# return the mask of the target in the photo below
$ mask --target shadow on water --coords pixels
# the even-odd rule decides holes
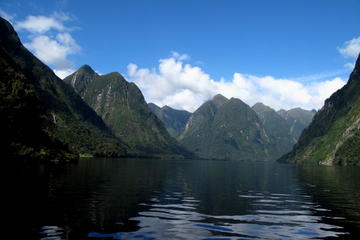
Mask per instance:
[[[330,210],[322,212],[322,221],[328,224],[341,226],[345,229],[343,230],[351,233],[351,235],[343,236],[343,239],[360,239],[360,167],[347,167],[311,166],[299,166],[297,169],[297,175],[304,185],[304,189],[313,197],[313,201]]]
[[[359,177],[355,169],[341,170],[333,168],[310,168],[272,163],[255,162],[213,161],[138,159],[84,159],[75,164],[60,166],[24,166],[13,171],[9,206],[12,210],[14,219],[13,225],[17,227],[16,235],[24,239],[255,239],[301,239],[357,236],[359,229]]]
[[[61,166],[46,165],[38,166],[27,166],[16,173],[13,177],[14,188],[12,194],[14,209],[19,217],[15,223],[22,226],[24,237],[32,236],[34,240],[40,237],[36,234],[39,226],[42,226],[40,230],[42,236],[60,236],[72,239],[82,239],[91,231],[130,231],[139,229],[129,218],[135,214],[139,209],[138,203],[147,200],[153,190],[158,189],[166,172],[161,165],[154,167],[135,161],[124,159],[85,159],[76,164]]]

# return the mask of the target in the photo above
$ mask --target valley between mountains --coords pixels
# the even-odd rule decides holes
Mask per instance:
[[[52,70],[38,59],[23,46],[12,26],[5,19],[0,19],[0,84],[1,144],[8,159],[32,161],[67,161],[76,159],[80,156],[168,158],[181,158],[251,161],[274,161],[278,159],[283,162],[335,165],[360,165],[360,60],[358,60],[347,84],[326,100],[324,107],[317,111],[298,108],[277,111],[260,102],[251,107],[240,99],[226,97],[220,94],[212,97],[192,113],[146,102],[142,93],[135,83],[129,82],[119,73],[115,72],[101,75],[95,72],[91,66],[85,65],[63,80],[57,77]]]

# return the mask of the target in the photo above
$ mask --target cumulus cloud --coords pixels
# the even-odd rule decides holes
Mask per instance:
[[[135,82],[142,90],[148,102],[153,102],[161,106],[168,105],[180,109],[184,109],[190,111],[194,111],[205,101],[220,93],[229,98],[234,97],[239,98],[252,106],[257,102],[262,102],[276,109],[287,109],[295,107],[301,107],[306,109],[321,108],[325,99],[329,97],[332,93],[343,86],[346,82],[340,78],[335,78],[323,81],[302,83],[291,79],[280,79],[269,76],[265,76],[261,77],[247,74],[238,73],[234,73],[231,79],[227,80],[223,79],[217,80],[213,79],[199,67],[190,65],[180,58],[181,54],[172,54],[172,58],[160,59],[158,69],[139,68],[136,64],[132,63],[128,65],[128,74],[129,80]]]
[[[346,69],[351,70],[355,67],[355,60],[358,56],[360,52],[360,35],[359,37],[351,39],[351,40],[345,42],[342,47],[339,47],[338,50],[343,57],[348,58],[352,58],[353,61],[351,62],[346,63],[344,66]]]
[[[49,31],[50,30],[54,29],[59,31],[63,31],[66,29],[61,20],[54,17],[42,16],[29,16],[23,21],[17,22],[15,25],[15,29],[18,30],[26,30],[32,33],[44,33]]]
[[[79,52],[80,48],[72,37],[69,33],[60,33],[52,38],[46,35],[42,35],[36,36],[32,38],[31,42],[25,44],[26,47],[34,52],[34,54],[44,62],[50,64],[54,65],[57,69],[61,70],[65,70],[71,68],[72,64],[70,60],[68,60],[67,56],[74,53]]]
[[[357,37],[345,42],[342,47],[338,48],[339,52],[345,57],[349,57],[354,58],[358,57],[358,56],[360,52],[360,37]]]
[[[68,15],[61,12],[55,12],[49,16],[28,16],[22,21],[17,21],[15,24],[15,29],[19,31],[25,31],[29,33],[28,37],[29,41],[24,44],[30,50],[41,60],[52,67],[55,73],[61,78],[68,75],[74,71],[74,65],[69,58],[69,56],[80,52],[81,48],[70,34],[72,29],[66,26],[64,24],[72,18]]]

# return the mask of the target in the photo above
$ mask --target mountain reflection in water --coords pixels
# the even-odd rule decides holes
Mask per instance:
[[[315,167],[302,167],[275,163],[253,162],[249,163],[232,161],[133,159],[82,159],[76,164],[61,166],[23,166],[15,170],[11,205],[15,215],[22,216],[16,223],[20,237],[27,239],[254,239],[309,239],[354,238],[359,237],[360,221],[360,211],[359,168]]]

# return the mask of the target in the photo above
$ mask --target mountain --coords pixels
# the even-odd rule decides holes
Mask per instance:
[[[288,152],[292,149],[297,140],[291,133],[291,125],[273,109],[267,106],[262,103],[257,103],[251,108],[256,112],[262,123],[267,132],[272,136],[276,147],[277,153],[279,157]]]
[[[153,103],[149,103],[148,105],[149,107],[152,111],[163,123],[169,133],[172,137],[177,138],[180,134],[185,126],[191,114],[190,112],[183,110],[177,110],[172,108],[168,106],[160,107]]]
[[[202,158],[243,160],[256,160],[273,159],[275,150],[273,140],[266,131],[261,121],[255,112],[246,104],[240,100],[235,98],[228,99],[219,94],[212,99],[201,105],[190,117],[185,127],[184,131],[179,138],[180,143],[189,150],[194,152]]]
[[[285,119],[291,127],[290,130],[292,135],[295,139],[299,138],[302,132],[311,122],[316,112],[315,110],[310,111],[299,108],[293,108],[295,109],[286,110],[280,109],[277,113]]]
[[[326,101],[322,109],[317,112],[308,128],[305,129],[301,135],[298,142],[294,147],[292,151],[279,160],[283,162],[306,163],[332,165],[360,165],[360,75],[360,55],[356,62],[355,68],[351,74],[349,80],[345,86],[330,96]]]
[[[90,66],[84,65],[74,73],[64,79],[64,82],[73,87],[86,103],[94,109],[97,113],[111,129],[115,136],[116,136],[130,146],[135,150],[135,154],[143,156],[174,155],[179,156],[187,153],[168,133],[160,120],[152,112],[145,101],[140,89],[133,83],[127,82],[121,74],[114,72],[108,74],[102,75],[97,74]]]
[[[115,138],[99,116],[76,94],[74,90],[55,75],[52,70],[29,52],[21,43],[12,26],[5,20],[0,17],[0,116],[0,125],[2,153],[5,157],[12,158],[47,160],[67,160],[76,158],[80,154],[103,156],[122,156],[127,154],[128,146]]]

